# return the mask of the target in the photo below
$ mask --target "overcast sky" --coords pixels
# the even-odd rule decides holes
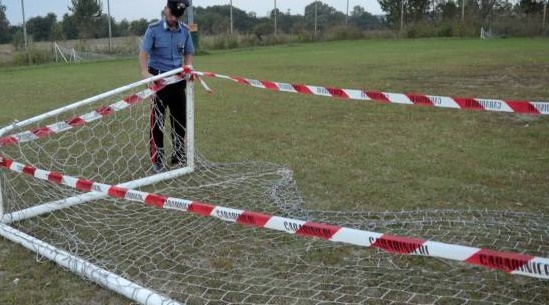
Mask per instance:
[[[119,21],[123,19],[134,20],[142,18],[148,19],[159,18],[159,13],[165,4],[165,0],[110,0],[112,16]],[[27,19],[38,16],[44,16],[50,12],[54,13],[61,19],[71,1],[69,0],[24,0],[25,6],[25,14]],[[266,16],[268,11],[274,8],[274,0],[233,0],[233,5],[248,12],[256,12],[258,16]],[[7,8],[7,17],[12,25],[22,24],[21,0],[3,0],[1,1]],[[281,11],[286,12],[290,9],[293,14],[303,14],[305,6],[313,2],[313,0],[277,0],[278,7]],[[365,7],[368,12],[375,14],[382,14],[377,0],[349,0],[351,11],[353,6],[359,5]],[[204,7],[214,5],[220,5],[229,4],[231,0],[193,0],[194,5]],[[347,0],[321,0],[326,3],[342,12],[346,11]],[[102,0],[105,13],[107,10],[107,0]]]

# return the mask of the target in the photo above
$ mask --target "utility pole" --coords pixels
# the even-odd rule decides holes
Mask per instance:
[[[319,0],[315,1],[315,10],[314,27],[314,35],[315,39],[317,37],[318,25],[318,1]]]
[[[194,19],[194,11],[193,0],[189,0],[189,5],[187,8],[187,21],[189,25],[191,28],[191,36],[195,49],[196,52],[199,52],[200,44],[200,37],[198,31],[198,26],[195,24]]]
[[[462,7],[461,18],[461,22],[464,23],[465,7],[465,0],[462,0]]]
[[[545,35],[546,22],[547,8],[547,4],[549,1],[549,0],[546,0],[544,4],[543,17],[542,24],[542,28],[544,32]]]
[[[29,63],[33,63],[31,61],[30,52],[29,54],[28,40],[26,26],[25,12],[24,5],[24,0],[21,0],[22,15],[23,21],[23,27],[24,43],[25,49]]]
[[[346,25],[348,25],[349,17],[349,0],[347,0],[347,6],[346,21]]]
[[[190,24],[194,24],[194,17],[193,2],[194,1],[190,0],[190,4],[187,11],[188,13],[188,23]]]
[[[233,34],[233,5],[232,0],[230,0],[230,34]]]
[[[276,37],[277,33],[277,2],[278,1],[274,0],[274,34]]]
[[[401,21],[400,30],[402,31],[404,27],[404,0],[401,0],[401,13],[400,20],[401,18],[400,23]]]
[[[112,53],[112,30],[111,19],[110,4],[110,0],[107,0],[108,16],[108,21],[109,39],[109,53]]]

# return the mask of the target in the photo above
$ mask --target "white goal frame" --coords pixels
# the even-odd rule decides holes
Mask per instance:
[[[149,305],[176,305],[181,303],[150,289],[117,275],[69,253],[13,228],[8,224],[45,214],[69,207],[105,198],[104,194],[93,192],[35,205],[30,208],[5,214],[1,182],[0,184],[0,236],[1,236],[53,261],[59,265],[84,278],[124,296],[140,304]],[[121,183],[117,186],[129,188],[135,188],[146,186],[192,173],[196,167],[194,158],[195,148],[194,83],[191,74],[186,75],[186,116],[187,120],[185,137],[187,162],[185,167],[180,168],[135,180]],[[0,137],[16,129],[21,128],[83,106],[91,104],[101,100],[137,87],[183,72],[183,67],[115,89],[89,98],[10,125],[0,129]]]

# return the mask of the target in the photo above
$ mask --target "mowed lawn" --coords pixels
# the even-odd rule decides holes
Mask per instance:
[[[350,211],[392,211],[426,209],[483,209],[549,213],[549,118],[412,106],[388,105],[371,102],[334,100],[322,97],[303,96],[244,87],[224,80],[206,80],[216,93],[207,95],[197,86],[197,139],[199,151],[211,160],[223,162],[253,160],[270,161],[286,165],[293,170],[308,209]],[[294,45],[218,52],[196,58],[195,69],[259,79],[347,88],[406,93],[410,92],[456,96],[512,99],[549,100],[549,40],[536,39],[468,40],[374,40]],[[136,80],[139,76],[137,60],[116,61],[6,69],[0,71],[0,126],[97,94]],[[56,304],[64,302],[72,304],[117,304],[128,301],[61,270],[49,262],[36,262],[35,255],[7,241],[0,240],[0,304]]]

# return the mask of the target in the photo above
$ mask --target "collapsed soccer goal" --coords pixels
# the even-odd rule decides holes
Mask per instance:
[[[199,76],[213,76],[205,73],[184,73],[179,69],[111,91],[3,128],[0,132],[0,235],[29,249],[69,270],[141,304],[338,304],[371,303],[412,304],[496,304],[500,303],[545,304],[549,290],[549,247],[546,215],[495,211],[425,210],[390,212],[344,212],[307,210],[291,169],[268,162],[219,163],[210,161],[195,148],[194,85]],[[152,173],[149,152],[151,123],[152,98],[158,90],[179,81],[187,81],[186,162],[160,173]],[[298,93],[300,86],[279,86],[271,81],[270,86]],[[257,82],[236,78],[239,83],[260,87]],[[340,92],[330,88],[325,95]],[[170,128],[167,122],[163,127],[168,135]]]
[[[56,42],[54,42],[53,47],[55,62],[76,63],[91,60],[102,60],[111,59],[114,57],[107,55],[98,53],[78,51],[74,48],[68,48],[60,45]]]

